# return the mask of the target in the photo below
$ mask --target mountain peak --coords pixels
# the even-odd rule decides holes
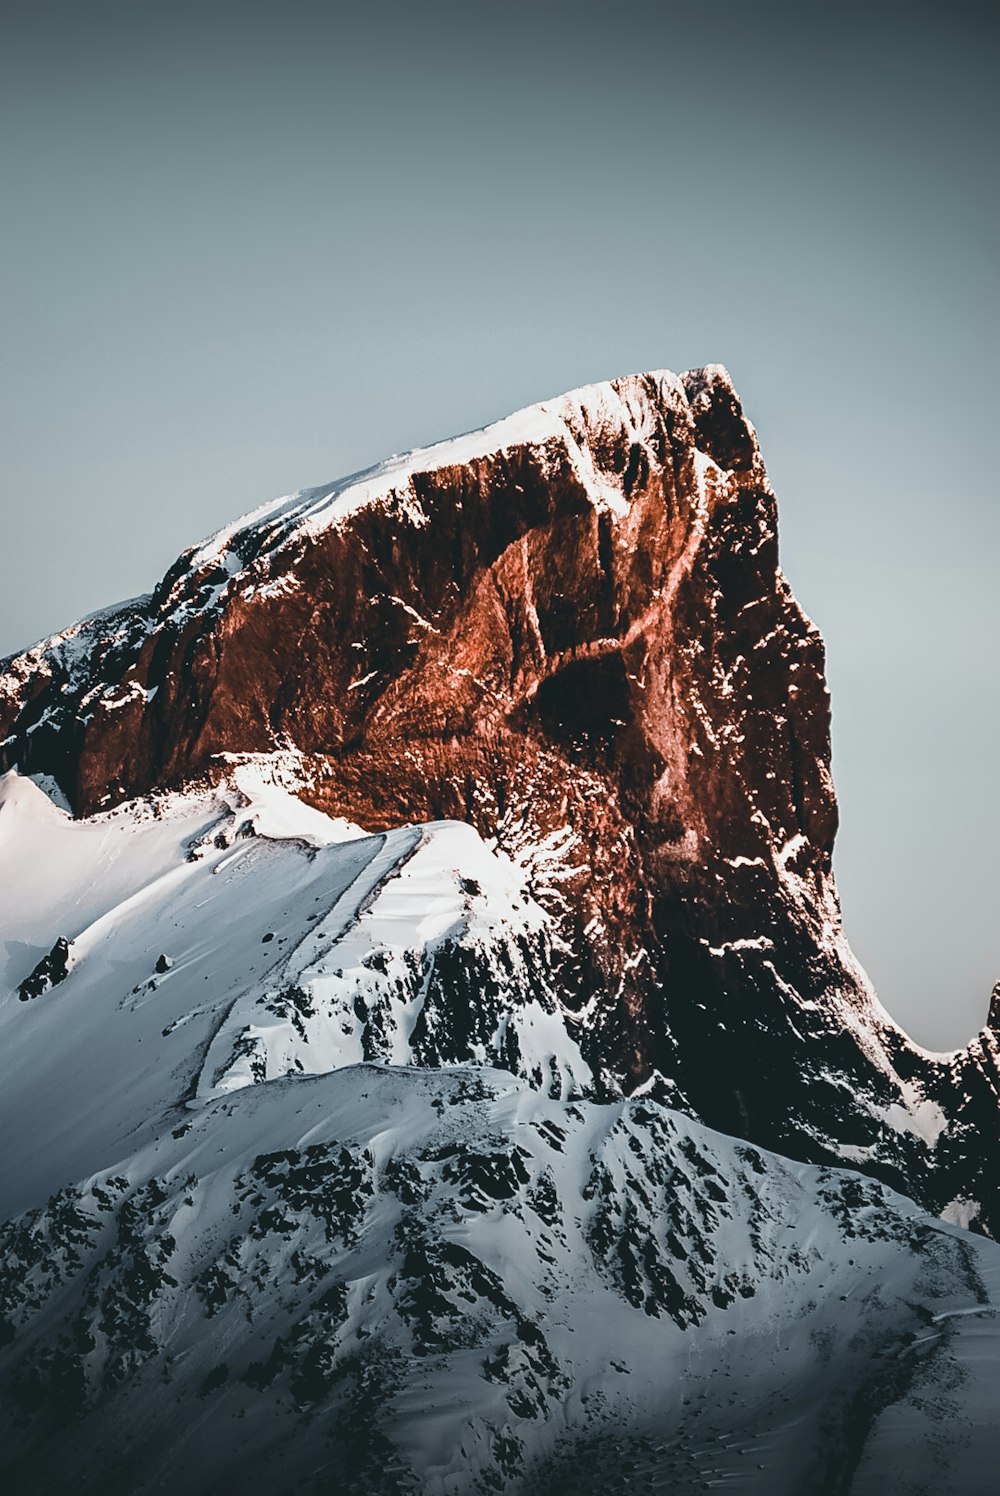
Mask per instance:
[[[264,507],[181,555],[151,596],[97,614],[0,667],[0,876],[8,938],[0,942],[0,1132],[12,1142],[0,1189],[0,1456],[12,1490],[230,1489],[248,1471],[258,1492],[600,1491],[733,1483],[751,1491],[852,1489],[947,1469],[941,1491],[992,1490],[996,1447],[997,1286],[1000,1230],[1000,1050],[991,1031],[952,1057],[917,1050],[880,1008],[845,939],[830,862],[836,826],[822,642],[778,569],[775,503],[754,434],[726,370],[714,366],[590,384],[483,429]]]
[[[838,815],[830,772],[829,705],[821,637],[799,609],[778,566],[775,502],[755,437],[727,370],[714,364],[678,376],[662,370],[585,386],[478,430],[262,507],[179,557],[150,598],[101,614],[10,662],[0,681],[0,766],[53,777],[79,813],[92,814],[155,791],[224,778],[236,761],[281,759],[299,796],[316,810],[378,836],[423,823],[466,822],[522,872],[527,893],[548,920],[546,968],[581,1057],[571,1068],[607,1095],[664,1084],[709,1124],[789,1152],[859,1162],[891,1183],[922,1189],[949,1152],[942,1133],[951,1073],[918,1053],[878,1008],[843,934],[831,863]],[[841,1035],[836,1065],[824,1059],[832,1031]]]
[[[360,509],[402,503],[402,513],[419,525],[418,479],[445,470],[478,464],[522,448],[563,447],[579,461],[583,451],[624,436],[640,447],[656,421],[655,412],[667,408],[683,413],[691,397],[709,439],[723,457],[732,453],[744,460],[751,445],[756,453],[752,430],[745,422],[728,372],[720,364],[678,375],[668,370],[656,370],[589,384],[523,408],[484,427],[385,459],[370,467],[266,504],[224,527],[187,554],[190,569],[197,572],[215,565],[242,572],[245,554],[258,554],[262,543],[271,551],[292,537],[313,537],[327,528],[341,525]],[[589,467],[581,476],[594,507],[622,510],[628,499],[615,486]],[[722,433],[727,416],[731,427]]]

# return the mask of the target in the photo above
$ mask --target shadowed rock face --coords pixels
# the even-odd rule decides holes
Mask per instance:
[[[7,662],[0,690],[1,765],[53,774],[81,814],[213,770],[222,755],[295,750],[305,799],[373,830],[438,818],[466,819],[532,871],[532,890],[558,925],[561,991],[590,1063],[607,1088],[631,1090],[658,1074],[707,1123],[798,1155],[844,1157],[940,1205],[952,1196],[927,1182],[926,1126],[886,1120],[937,1095],[947,1102],[970,1057],[941,1066],[918,1054],[877,1008],[843,938],[830,863],[836,825],[822,644],[778,570],[775,504],[756,441],[725,371],[715,367],[683,375],[642,375],[579,391],[482,433],[266,509],[180,558],[154,593]],[[974,1127],[996,1137],[995,1072]]]

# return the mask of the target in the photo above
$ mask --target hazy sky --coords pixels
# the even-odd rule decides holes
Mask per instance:
[[[758,429],[779,498],[785,571],[827,638],[842,824],[837,865],[849,933],[890,1011],[931,1047],[963,1042],[981,1023],[1000,965],[997,777],[1000,508],[997,503],[997,30],[987,3],[813,6],[740,3],[368,4],[351,17],[335,4],[33,3],[5,15],[0,71],[3,231],[0,654],[106,603],[148,589],[184,545],[264,500],[485,422],[574,385],[641,369],[725,362]]]

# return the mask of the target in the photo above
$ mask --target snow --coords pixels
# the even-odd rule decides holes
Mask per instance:
[[[940,1213],[940,1219],[968,1230],[981,1213],[981,1206],[979,1202],[958,1196],[948,1203]]]
[[[127,1340],[133,1368],[109,1401],[99,1385],[71,1432],[32,1445],[32,1466],[63,1472],[124,1441],[170,1485],[197,1470],[194,1496],[228,1487],[231,1462],[249,1459],[261,1492],[298,1488],[330,1456],[321,1439],[363,1415],[344,1399],[369,1354],[377,1397],[366,1417],[429,1496],[468,1487],[469,1472],[493,1469],[498,1428],[545,1488],[588,1490],[631,1468],[638,1489],[683,1489],[690,1478],[758,1493],[809,1489],[845,1446],[857,1464],[837,1489],[880,1493],[943,1452],[934,1491],[951,1496],[978,1491],[998,1439],[1000,1247],[966,1234],[979,1206],[959,1196],[936,1221],[870,1178],[791,1162],[717,1134],[645,1095],[603,1106],[583,1097],[591,1078],[565,1018],[545,987],[546,916],[531,897],[525,867],[499,855],[462,822],[400,827],[374,836],[305,807],[295,796],[295,755],[233,759],[219,787],[156,797],[76,822],[33,781],[14,772],[0,778],[3,996],[0,1000],[0,1121],[5,1139],[0,1214],[44,1206],[8,1239],[18,1335],[0,1356],[19,1357],[36,1334],[55,1345],[72,1316],[103,1316],[83,1377],[94,1377],[130,1314],[148,1315]],[[297,1367],[337,1366],[333,1380],[314,1379],[317,1417],[300,1416],[283,1380],[262,1397],[252,1380],[279,1342]],[[13,991],[61,934],[72,943],[69,976],[28,1003]],[[443,950],[459,950],[473,975],[467,1006],[435,1003],[431,974]],[[879,1118],[935,1142],[944,1118],[915,1088]],[[115,1202],[128,1209],[129,1250],[147,1264],[149,1304],[112,1309],[132,1280],[119,1264],[124,1225]],[[542,852],[555,877],[577,854],[568,828],[555,832]],[[843,1444],[860,1385],[872,1389],[868,1414]],[[362,1171],[344,1198],[330,1196],[347,1158]],[[465,1051],[452,1049],[451,1022],[476,1017]],[[494,1067],[510,1033],[520,1075]],[[943,1427],[932,1408],[946,1396],[962,1411]],[[216,1394],[203,1390],[221,1362],[231,1370]],[[60,1245],[68,1208],[76,1243],[68,1256]],[[14,1442],[33,1437],[30,1420],[5,1431]],[[381,1063],[367,1062],[375,1016]],[[209,1314],[205,1284],[223,1296]]]
[[[871,1111],[897,1133],[909,1133],[922,1139],[928,1146],[933,1147],[941,1135],[948,1127],[948,1119],[942,1108],[932,1100],[922,1097],[917,1087],[911,1083],[899,1080],[898,1084],[904,1099],[904,1104],[895,1103],[887,1107],[870,1106]]]
[[[58,809],[68,815],[72,815],[72,808],[67,798],[54,778],[48,774],[37,773],[23,776],[37,786],[51,803]]]
[[[389,600],[398,606],[423,629],[436,634],[440,632],[434,625],[403,599],[395,595],[391,595]]]
[[[297,755],[281,755],[249,755],[234,760],[229,779],[239,794],[229,802],[234,810],[242,809],[254,826],[256,834],[274,839],[297,838],[313,846],[322,847],[366,836],[362,828],[342,818],[332,818],[309,806],[294,793],[301,780]]]
[[[542,1490],[613,1490],[622,1474],[640,1491],[733,1487],[760,1496],[823,1489],[831,1469],[849,1494],[914,1489],[913,1475],[934,1472],[934,1492],[954,1496],[989,1491],[998,1429],[1000,1249],[923,1215],[909,1202],[869,1180],[845,1236],[834,1209],[855,1175],[794,1163],[723,1137],[648,1100],[565,1105],[498,1071],[419,1071],[360,1066],[295,1082],[252,1086],[191,1113],[180,1127],[174,1113],[124,1161],[81,1178],[70,1200],[77,1224],[74,1256],[60,1256],[58,1203],[13,1241],[20,1267],[13,1290],[17,1356],[40,1333],[53,1345],[68,1325],[102,1324],[94,1352],[79,1374],[94,1385],[83,1415],[30,1443],[32,1476],[89,1467],[103,1445],[102,1473],[124,1456],[136,1490],[149,1480],[205,1496],[250,1462],[255,1491],[306,1489],[309,1472],[343,1458],[345,1430],[363,1447],[380,1438],[379,1461],[416,1474],[416,1488],[431,1496],[467,1489],[495,1460],[497,1428]],[[129,1250],[145,1265],[145,1298],[129,1299],[117,1260],[127,1209]],[[110,1396],[97,1379],[125,1333],[131,1370]],[[273,1382],[262,1396],[252,1376],[278,1345]],[[335,1193],[345,1157],[358,1172],[347,1193]],[[6,1435],[20,1449],[33,1430],[24,1420]],[[207,1394],[209,1373],[225,1362],[229,1378]],[[912,1232],[930,1233],[931,1250],[913,1252]],[[680,1257],[667,1244],[668,1225],[685,1249]],[[657,1298],[667,1280],[680,1292]]]
[[[786,841],[777,854],[779,861],[783,864],[787,865],[800,851],[808,846],[806,838],[802,833],[797,833]]]
[[[438,951],[447,944],[485,953],[499,942],[521,975],[509,980],[513,987],[531,985],[518,952],[520,942],[545,933],[546,917],[528,893],[523,873],[500,853],[489,850],[466,823],[446,822],[398,829],[357,843],[349,878],[300,940],[289,937],[289,948],[271,972],[266,986],[252,986],[234,1003],[210,1046],[197,1096],[203,1101],[262,1079],[293,1073],[320,1073],[371,1058],[365,1046],[373,1007],[379,1007],[385,1059],[400,1066],[415,1063],[412,1033],[425,1008],[430,974]],[[529,1000],[510,1015],[528,1073],[553,1074],[561,1095],[592,1084],[589,1070],[559,1015]],[[274,999],[278,988],[303,994],[291,1012]],[[487,1050],[474,1045],[474,1058],[488,1063]]]
[[[222,566],[227,577],[224,587],[244,572],[243,554],[262,546],[270,553],[291,538],[304,539],[343,523],[364,507],[393,505],[402,521],[420,527],[428,522],[413,489],[413,477],[528,447],[543,449],[550,444],[564,450],[596,508],[624,517],[630,506],[619,483],[597,469],[588,447],[579,438],[584,429],[626,430],[636,442],[652,435],[636,422],[636,409],[629,397],[629,386],[641,378],[658,381],[673,404],[686,408],[687,400],[681,381],[667,369],[621,381],[617,390],[612,382],[595,383],[528,407],[476,431],[393,457],[347,477],[271,501],[234,521],[203,542],[190,556],[189,571],[199,572]],[[256,580],[249,585],[259,592]]]
[[[724,942],[716,947],[708,946],[710,953],[717,956],[723,956],[731,951],[752,950],[773,950],[775,944],[770,938],[761,936],[759,937],[744,937]]]
[[[0,1209],[16,1209],[136,1144],[183,1092],[201,1103],[258,1079],[321,1072],[366,1058],[366,1026],[375,1023],[377,997],[387,1062],[412,1064],[410,1037],[425,997],[415,970],[429,974],[440,949],[456,942],[497,990],[486,1035],[466,1058],[496,1059],[488,1042],[512,1022],[523,1064],[560,1094],[587,1089],[592,1079],[577,1045],[525,967],[519,942],[546,941],[545,915],[527,893],[523,871],[485,846],[471,827],[453,822],[371,836],[307,807],[281,783],[294,775],[294,761],[237,761],[219,788],[156,797],[78,822],[56,806],[34,782],[13,772],[0,778],[0,1056],[0,1116],[11,1159],[0,1180]],[[19,1003],[15,990],[62,935],[70,942],[71,972],[64,981],[31,1002]],[[316,1013],[271,1012],[290,988],[306,993]],[[363,992],[372,1011],[361,1021],[354,999]],[[170,960],[167,972],[153,971],[161,954]],[[386,971],[372,969],[373,952]]]

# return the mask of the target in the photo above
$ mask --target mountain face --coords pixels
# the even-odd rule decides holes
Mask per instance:
[[[651,1083],[712,1126],[803,1158],[850,1161],[940,1210],[958,1199],[996,1231],[998,1049],[991,1029],[965,1054],[942,1060],[916,1050],[879,1008],[845,941],[830,867],[837,812],[829,769],[829,706],[820,636],[799,610],[778,567],[775,503],[755,437],[724,369],[715,366],[681,376],[650,374],[587,388],[465,437],[268,506],[179,558],[152,596],[96,617],[7,663],[0,684],[1,764],[53,776],[81,815],[211,774],[235,755],[283,753],[305,802],[375,833],[444,818],[468,822],[519,866],[551,929],[546,981],[603,1095]]]
[[[912,1471],[941,1467],[935,1490],[985,1491],[998,1439],[991,1388],[1000,1347],[992,1330],[1000,1248],[965,1231],[1000,1231],[1000,1056],[991,1023],[966,1051],[937,1057],[916,1048],[880,1008],[845,939],[830,866],[836,823],[822,645],[778,570],[775,504],[754,434],[724,369],[593,385],[467,436],[265,507],[180,557],[153,594],[87,620],[0,666],[0,870],[3,874],[0,1116],[10,1153],[0,1178],[7,1272],[0,1290],[5,1464],[16,1491],[90,1490],[218,1489],[250,1471],[259,1491],[491,1491],[693,1490],[718,1477],[763,1492],[913,1490]],[[964,1422],[945,1439],[939,1415],[951,1396]]]

